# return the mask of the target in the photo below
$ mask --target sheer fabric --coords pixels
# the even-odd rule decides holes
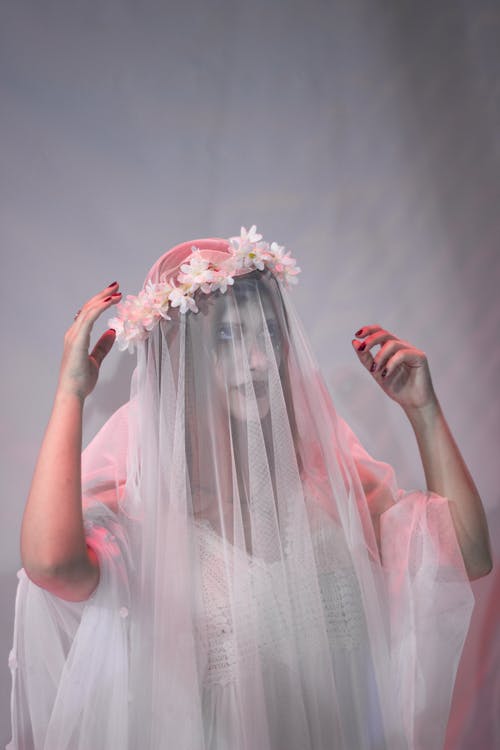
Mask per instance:
[[[13,750],[110,750],[362,750],[442,748],[453,683],[472,607],[472,598],[445,497],[398,490],[392,468],[371,458],[335,411],[287,291],[268,270],[240,275],[226,293],[198,294],[199,313],[176,314],[161,323],[139,347],[130,400],[109,421],[83,454],[84,508],[88,541],[98,554],[102,578],[89,601],[71,605],[37,588],[21,573],[16,608],[15,642],[10,662],[13,673]],[[148,279],[169,278],[190,253],[193,243],[213,257],[228,251],[223,240],[198,240],[170,250],[153,268]]]

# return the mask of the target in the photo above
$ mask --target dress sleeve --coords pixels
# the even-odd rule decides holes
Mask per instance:
[[[95,551],[99,560],[100,580],[91,597],[85,602],[67,602],[42,589],[30,581],[22,569],[18,575],[13,647],[9,659],[12,676],[11,714],[12,718],[12,739],[6,750],[76,750],[126,747],[128,692],[129,565],[127,540],[115,514],[104,504],[94,502],[85,508],[84,517],[87,542]]]
[[[348,426],[344,424],[345,436],[365,493],[379,547],[382,573],[388,598],[392,668],[411,747],[426,749],[441,748],[444,743],[447,717],[450,709],[453,686],[474,603],[472,592],[453,524],[447,498],[428,491],[406,491],[399,488],[392,467],[371,457]]]
[[[380,519],[383,566],[389,595],[393,668],[407,721],[411,727],[416,747],[443,747],[446,726],[442,721],[443,716],[447,717],[451,706],[452,690],[472,612],[474,599],[453,525],[447,499],[432,492],[401,492],[395,505],[383,513]]]

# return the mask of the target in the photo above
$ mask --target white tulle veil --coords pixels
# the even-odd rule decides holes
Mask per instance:
[[[113,655],[127,696],[110,702],[126,748],[192,750],[366,750],[441,747],[454,677],[470,611],[470,597],[445,498],[423,493],[398,491],[391,468],[370,458],[334,408],[285,285],[269,269],[240,273],[226,292],[197,293],[198,313],[171,310],[170,320],[162,320],[140,344],[129,403],[112,417],[83,455],[85,517],[99,527],[99,509],[104,507],[122,536],[120,577],[126,576],[127,607],[119,597],[102,599],[119,607],[125,629],[121,656]],[[184,243],[160,258],[147,277],[154,283],[174,275],[195,245],[208,255],[229,253],[227,241],[214,239]],[[103,559],[104,541],[92,542]]]

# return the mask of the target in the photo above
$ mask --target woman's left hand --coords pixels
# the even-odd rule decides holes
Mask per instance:
[[[436,403],[436,397],[433,386],[426,354],[409,343],[376,325],[362,327],[355,335],[356,339],[351,341],[360,361],[372,375],[386,394],[408,411],[425,408]],[[371,351],[377,346],[381,347],[375,354]]]

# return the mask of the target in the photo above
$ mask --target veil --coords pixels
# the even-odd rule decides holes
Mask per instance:
[[[95,548],[101,564],[101,582],[88,602],[70,606],[21,579],[14,648],[13,748],[106,748],[200,750],[390,750],[442,747],[453,682],[473,603],[445,498],[429,493],[399,491],[392,468],[371,458],[336,412],[294,308],[288,287],[269,270],[243,270],[225,292],[196,293],[198,312],[173,310],[139,343],[129,402],[112,417],[83,454],[84,514],[89,544]],[[34,612],[42,599],[74,617],[64,630],[65,645],[47,714],[49,729],[39,730],[44,743],[57,736],[59,744],[20,743],[35,684],[24,665],[31,659],[29,626],[22,623],[29,601]],[[145,279],[153,284],[172,277],[192,252],[193,244],[212,261],[230,253],[227,240],[211,239],[184,243],[163,255]],[[76,689],[92,697],[92,711],[69,711]],[[60,613],[45,634],[62,640]]]

